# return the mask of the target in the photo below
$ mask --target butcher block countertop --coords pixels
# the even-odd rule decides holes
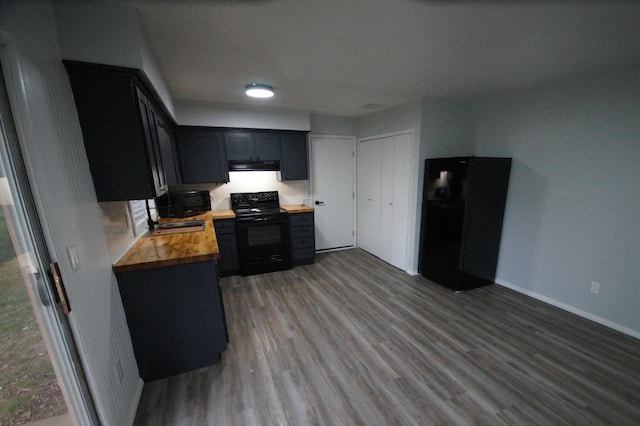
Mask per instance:
[[[222,219],[231,219],[235,218],[235,213],[231,210],[215,210],[205,213],[205,216],[211,216],[213,220]]]
[[[311,207],[303,205],[281,205],[280,207],[285,210],[289,213],[304,213],[313,212],[316,210],[312,207]]]
[[[113,265],[113,272],[123,272],[146,269],[217,259],[219,258],[219,251],[217,240],[212,221],[216,219],[235,218],[234,213],[230,210],[216,210],[200,215],[186,218],[164,219],[159,220],[163,222],[179,221],[205,220],[206,229],[202,231],[153,236],[142,236],[127,252],[124,256]]]

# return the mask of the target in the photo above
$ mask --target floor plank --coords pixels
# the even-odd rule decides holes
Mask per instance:
[[[496,285],[456,294],[423,278],[411,277],[360,249],[318,254],[316,263],[285,271],[246,277],[226,277],[222,281],[231,345],[219,365],[145,384],[135,425],[271,425],[508,424],[640,424],[640,341],[505,288]]]

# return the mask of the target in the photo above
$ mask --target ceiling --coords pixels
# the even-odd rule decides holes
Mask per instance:
[[[640,63],[640,2],[636,1],[393,0],[208,0],[192,1],[111,0],[137,7],[174,99],[286,107],[339,116],[358,116],[420,98],[473,99],[501,91],[538,84],[605,69]],[[268,100],[251,100],[244,95],[243,88],[247,83],[265,83],[275,87],[276,96]]]

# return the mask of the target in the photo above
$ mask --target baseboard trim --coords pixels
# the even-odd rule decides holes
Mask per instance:
[[[133,401],[129,414],[129,418],[130,420],[128,424],[133,425],[135,420],[142,394],[144,386],[144,382],[141,378],[137,378],[137,387],[134,395],[132,399]]]
[[[606,319],[582,310],[570,305],[560,302],[556,300],[532,291],[525,289],[502,280],[496,280],[495,283],[502,286],[531,297],[587,319],[640,340],[640,331],[634,330],[630,328]]]

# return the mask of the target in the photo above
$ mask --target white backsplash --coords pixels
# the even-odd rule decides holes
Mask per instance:
[[[182,189],[188,188],[190,189],[209,190],[211,197],[211,206],[213,210],[221,210],[230,209],[230,194],[238,192],[278,191],[281,205],[293,205],[307,203],[310,197],[309,192],[309,181],[279,181],[277,178],[277,172],[271,171],[255,171],[253,172],[230,172],[230,182],[223,184],[209,184],[187,185],[179,187]]]
[[[189,189],[208,190],[211,195],[211,206],[213,210],[223,210],[230,209],[230,193],[239,192],[278,191],[281,205],[289,205],[308,204],[310,198],[309,181],[278,181],[276,171],[259,171],[257,172],[230,172],[230,182],[225,184],[208,184],[186,185],[174,188],[177,189]],[[137,239],[131,228],[131,219],[127,201],[121,202],[103,202],[99,203],[102,216],[102,224],[107,240],[109,252],[114,263],[121,258]]]
[[[102,202],[98,203],[102,214],[102,225],[106,235],[109,253],[114,263],[121,258],[136,240],[131,227],[131,220],[127,201],[119,201],[117,202]]]

